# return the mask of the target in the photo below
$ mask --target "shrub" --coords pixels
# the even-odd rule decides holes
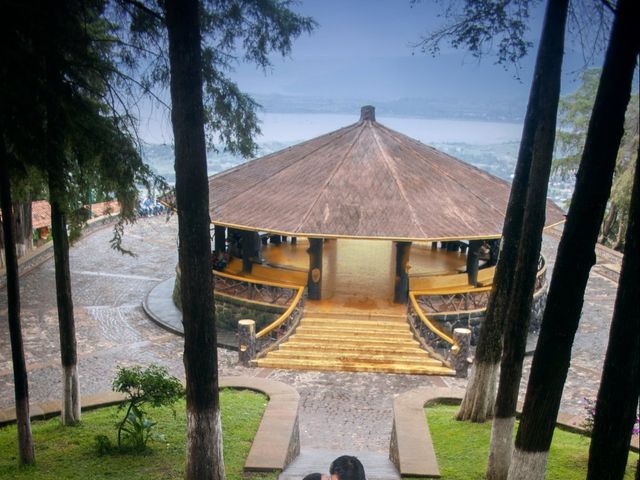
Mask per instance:
[[[177,378],[169,374],[166,368],[155,365],[151,365],[147,367],[135,366],[130,368],[118,367],[118,371],[112,385],[113,390],[125,394],[126,398],[120,405],[120,409],[126,408],[126,413],[123,419],[118,423],[117,436],[118,440],[117,444],[119,449],[123,449],[123,439],[132,450],[140,451],[145,449],[148,441],[152,434],[152,430],[156,423],[149,419],[143,407],[147,405],[152,407],[171,406],[179,399],[184,396],[184,388]]]

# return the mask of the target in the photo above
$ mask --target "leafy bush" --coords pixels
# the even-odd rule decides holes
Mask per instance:
[[[152,407],[171,406],[179,399],[184,396],[184,388],[177,378],[169,374],[166,368],[155,365],[150,365],[146,367],[136,366],[130,368],[124,367],[118,367],[118,371],[112,385],[112,390],[125,394],[126,398],[118,408],[122,409],[126,408],[126,413],[124,417],[118,424],[117,434],[118,440],[117,444],[119,449],[123,449],[123,442],[133,450],[140,451],[145,449],[148,441],[153,435],[152,429],[157,424],[148,417],[143,407],[147,405]],[[159,434],[154,437],[160,439]]]
[[[96,453],[101,456],[111,453],[113,449],[113,446],[111,440],[105,434],[101,434],[94,437]]]

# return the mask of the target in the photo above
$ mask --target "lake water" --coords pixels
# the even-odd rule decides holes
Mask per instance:
[[[486,145],[519,141],[523,125],[516,123],[507,123],[471,120],[435,119],[407,118],[378,116],[377,121],[392,129],[428,144],[435,143],[464,143],[476,145]],[[290,144],[310,139],[354,123],[359,120],[359,115],[333,114],[264,113],[260,115],[262,134],[257,142],[280,142]]]
[[[390,128],[428,144],[437,143],[462,143],[476,145],[487,145],[519,141],[522,128],[522,124],[471,120],[447,119],[433,119],[390,117],[378,115],[378,121]],[[280,113],[260,113],[262,135],[257,139],[258,143],[281,143],[289,145],[301,142],[352,124],[359,120],[359,112],[352,114]],[[157,115],[142,122],[140,135],[150,144],[172,144],[171,126],[168,118],[157,111]]]

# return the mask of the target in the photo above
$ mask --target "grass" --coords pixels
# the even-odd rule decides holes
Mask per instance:
[[[165,437],[163,441],[149,441],[148,448],[144,453],[111,453],[101,456],[96,452],[95,435],[106,435],[116,444],[116,424],[123,412],[113,406],[85,413],[81,425],[74,427],[62,427],[58,418],[32,422],[37,464],[33,467],[18,467],[17,454],[17,436],[15,424],[0,429],[0,478],[56,480],[63,479],[136,479],[155,480],[182,479],[184,470],[186,421],[184,401],[176,403],[176,415],[168,408],[148,409],[148,416],[158,423],[154,430]],[[256,480],[276,480],[277,474],[256,474],[248,476],[241,471],[268,401],[264,395],[244,390],[224,389],[220,391],[226,475],[228,480],[237,480],[249,478]]]
[[[454,417],[458,409],[457,406],[437,404],[426,409],[430,431],[443,480],[477,480],[484,479],[490,438],[491,422],[480,424],[456,421]],[[586,476],[589,445],[589,439],[578,434],[556,429],[550,451],[548,463],[547,480],[583,480]],[[630,480],[634,478],[638,457],[637,453],[630,452],[627,470],[624,478]]]

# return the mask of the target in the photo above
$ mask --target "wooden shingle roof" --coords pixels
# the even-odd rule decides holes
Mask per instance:
[[[363,107],[361,119],[355,124],[243,164],[209,178],[210,212],[212,222],[223,226],[262,231],[291,236],[373,238],[400,240],[443,240],[500,237],[510,191],[509,183],[411,138],[390,129],[375,121],[373,107]],[[546,226],[563,222],[564,215],[560,208],[548,201]]]

